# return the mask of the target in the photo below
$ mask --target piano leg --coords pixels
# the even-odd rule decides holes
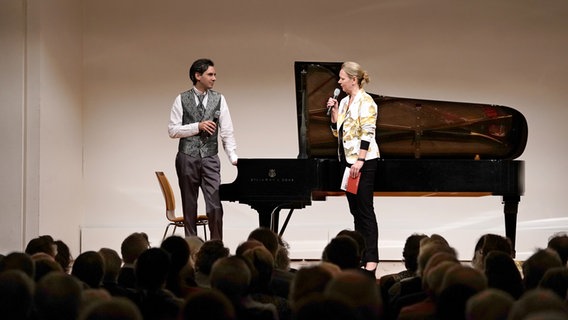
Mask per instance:
[[[259,216],[259,227],[271,228],[272,217],[272,213],[274,209],[273,206],[255,206],[254,209],[258,212]]]
[[[512,245],[513,253],[515,256],[516,229],[517,221],[518,205],[520,201],[520,196],[503,196],[504,211],[505,225],[505,229],[506,235],[510,240]]]
[[[272,206],[268,205],[266,206],[255,206],[254,209],[258,212],[259,216],[259,227],[269,228],[281,236],[282,236],[294,210],[295,209],[291,209],[287,216],[284,224],[281,230],[279,230],[279,221],[281,206]]]

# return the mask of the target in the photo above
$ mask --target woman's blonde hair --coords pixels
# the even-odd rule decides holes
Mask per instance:
[[[355,77],[360,87],[363,87],[363,85],[370,82],[370,78],[367,72],[364,70],[362,68],[358,63],[352,61],[348,61],[343,63],[342,68],[350,77]]]

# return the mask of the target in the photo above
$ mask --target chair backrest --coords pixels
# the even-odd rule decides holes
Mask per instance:
[[[165,200],[166,210],[166,217],[170,220],[175,219],[175,199],[173,191],[169,182],[163,171],[157,171],[155,173],[159,182]]]

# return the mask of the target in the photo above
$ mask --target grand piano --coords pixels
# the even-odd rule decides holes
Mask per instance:
[[[523,153],[527,141],[528,129],[526,120],[522,114],[514,109],[498,105],[391,97],[370,93],[379,107],[376,137],[381,152],[376,177],[375,196],[501,196],[504,207],[505,233],[515,247],[518,205],[524,192],[524,162],[516,159]],[[340,189],[341,176],[337,154],[337,141],[330,132],[326,103],[336,87],[341,63],[331,62],[294,62],[299,152],[297,158],[281,159],[239,159],[237,167],[238,173],[234,182],[220,185],[220,196],[222,201],[236,201],[249,205],[259,213],[259,226],[268,227],[282,235],[295,209],[305,208],[314,201],[324,201],[329,196],[345,195]],[[279,231],[279,216],[282,209],[290,210]]]

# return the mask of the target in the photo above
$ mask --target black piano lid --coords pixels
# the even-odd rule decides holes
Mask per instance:
[[[515,109],[503,106],[487,104],[428,100],[385,96],[370,93],[379,107],[376,138],[383,158],[460,159],[515,159],[523,153],[527,142],[528,128],[525,117]],[[299,158],[335,158],[337,153],[337,143],[329,128],[329,118],[326,114],[326,101],[337,86],[338,75],[342,62],[300,62],[294,63],[295,75],[299,146]],[[339,99],[346,95],[342,92]]]

